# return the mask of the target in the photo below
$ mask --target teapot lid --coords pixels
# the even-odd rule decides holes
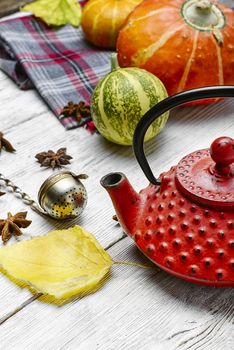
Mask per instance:
[[[224,210],[227,209],[234,209],[234,140],[229,137],[221,137],[212,142],[210,149],[205,149],[194,152],[181,159],[176,169],[176,181],[179,188],[185,196],[201,204],[214,207]]]

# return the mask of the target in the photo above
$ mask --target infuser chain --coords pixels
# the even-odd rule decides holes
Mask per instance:
[[[31,207],[31,209],[32,209],[41,214],[47,215],[47,213],[41,209],[37,203],[26,193],[23,191],[10,180],[6,178],[3,174],[0,173],[0,181],[3,181],[6,187],[10,187],[13,191],[13,192],[17,194],[21,197],[22,201]]]

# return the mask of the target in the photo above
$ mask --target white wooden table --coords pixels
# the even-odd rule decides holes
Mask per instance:
[[[234,350],[234,289],[230,288],[219,289],[192,284],[182,281],[154,268],[148,269],[124,265],[114,265],[108,282],[96,293],[60,306],[49,304],[38,296],[32,296],[27,289],[22,289],[8,280],[4,275],[0,275],[0,350],[22,349],[45,350],[69,349],[106,350],[123,349],[166,350],[214,350],[219,349]],[[75,159],[65,168],[77,173],[86,173],[90,176],[85,182],[89,197],[87,206],[81,217],[72,223],[56,221],[39,216],[8,191],[6,195],[0,198],[0,217],[4,218],[8,211],[14,212],[28,210],[28,217],[33,223],[25,230],[21,239],[28,239],[32,236],[41,235],[55,228],[62,229],[78,223],[94,235],[114,259],[147,264],[147,259],[138,252],[130,238],[126,237],[119,226],[112,219],[114,210],[107,194],[99,183],[101,177],[111,171],[122,171],[127,175],[137,190],[145,187],[148,183],[136,161],[130,147],[121,147],[108,142],[98,135],[90,135],[83,128],[66,132],[35,91],[21,92],[9,78],[0,71],[0,129],[14,145],[17,151],[15,155],[2,151],[0,158],[0,171],[33,197],[37,199],[37,192],[42,182],[54,172],[50,169],[40,168],[34,157],[36,153],[50,149],[56,150],[61,147],[67,147],[68,152]],[[185,155],[197,149],[208,147],[215,138],[224,135],[234,137],[234,99],[227,99],[223,102],[203,107],[177,109],[173,112],[163,132],[147,144],[146,148],[148,156],[156,175],[174,165]],[[9,245],[15,242],[13,237]]]

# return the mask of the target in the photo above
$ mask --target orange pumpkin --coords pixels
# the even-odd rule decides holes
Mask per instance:
[[[99,47],[106,48],[111,48],[115,49],[116,45],[116,41],[119,30],[126,18],[129,14],[141,0],[89,0],[87,4],[84,6],[81,25],[85,36],[88,41],[93,44]]]
[[[234,12],[222,4],[208,0],[145,0],[131,13],[119,34],[117,42],[118,60],[121,67],[135,66],[143,68],[155,74],[164,84],[170,95],[185,90],[197,87],[215,85],[234,85]]]

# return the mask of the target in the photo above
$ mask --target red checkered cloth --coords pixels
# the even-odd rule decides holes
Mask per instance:
[[[34,87],[49,106],[60,121],[68,130],[85,124],[88,120],[82,119],[79,123],[74,117],[67,117],[60,115],[62,108],[70,101],[76,103],[83,101],[90,103],[90,98],[94,88],[99,80],[110,71],[110,51],[102,51],[88,44],[84,39],[81,28],[75,28],[69,25],[56,29],[47,26],[32,16],[27,16],[9,20],[0,23],[0,69],[10,76],[18,85],[22,89],[26,90]]]

